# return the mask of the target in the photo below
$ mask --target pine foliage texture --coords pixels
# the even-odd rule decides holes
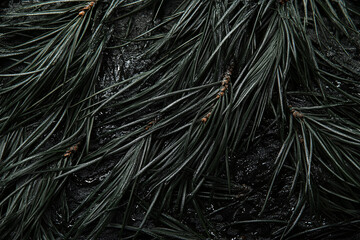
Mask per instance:
[[[260,140],[258,132],[266,117],[272,119],[282,145],[274,162],[267,197],[259,200],[265,212],[273,187],[284,169],[293,173],[290,194],[297,194],[297,203],[289,219],[281,219],[277,237],[294,237],[294,228],[305,209],[310,209],[315,214],[325,214],[338,223],[332,226],[358,227],[360,217],[360,106],[359,61],[349,61],[348,45],[360,52],[360,34],[354,19],[359,19],[359,6],[355,1],[293,0],[284,1],[206,0],[181,0],[174,11],[163,17],[150,29],[133,39],[124,39],[122,46],[109,46],[113,25],[116,19],[129,17],[145,8],[154,7],[154,19],[165,1],[154,0],[132,1],[119,0],[107,1],[44,0],[36,3],[27,3],[3,13],[0,28],[0,168],[0,239],[78,239],[83,235],[87,239],[94,239],[106,228],[117,229],[121,237],[136,238],[145,235],[155,238],[202,239],[219,237],[202,205],[202,199],[236,199],[236,193],[245,189],[232,181],[232,163],[228,156],[237,151],[245,152]],[[156,59],[148,70],[131,76],[103,89],[97,88],[104,53],[107,48],[121,48],[134,41],[151,41],[143,55]],[[66,189],[71,176],[86,169],[104,164],[110,159],[115,159],[115,163],[104,179],[73,210],[68,206]],[[135,205],[145,209],[143,219],[137,226],[128,224],[130,214]],[[200,225],[196,230],[181,220],[189,208],[194,209]],[[64,227],[54,221],[52,210],[55,202],[60,206],[58,212],[68,225]],[[109,124],[116,126],[95,136],[94,132]],[[95,149],[92,145],[97,139],[108,139]],[[112,94],[103,98],[103,93],[110,89]],[[337,47],[335,56],[326,53]],[[248,222],[260,222],[262,218],[259,211],[259,218]],[[103,118],[98,117],[104,112],[112,112]]]

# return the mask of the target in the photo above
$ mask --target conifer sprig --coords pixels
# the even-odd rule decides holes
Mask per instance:
[[[180,239],[207,238],[211,230],[220,237],[204,210],[201,199],[235,200],[238,192],[250,193],[245,188],[233,182],[230,169],[229,154],[241,150],[245,152],[259,140],[259,127],[270,117],[278,124],[282,146],[274,163],[273,175],[263,209],[271,197],[271,192],[285,166],[293,171],[293,180],[290,194],[298,194],[297,203],[287,223],[277,221],[283,225],[279,236],[290,237],[307,205],[315,212],[325,213],[334,219],[359,218],[359,187],[360,127],[358,119],[360,108],[359,86],[356,80],[360,73],[345,62],[347,50],[341,43],[344,39],[359,49],[360,35],[352,16],[359,16],[357,8],[346,1],[297,0],[281,1],[205,1],[183,0],[171,15],[161,23],[132,40],[127,39],[121,47],[135,41],[155,39],[144,55],[159,59],[148,70],[117,82],[105,89],[95,90],[101,64],[102,54],[108,43],[116,9],[128,16],[146,6],[163,6],[157,0],[116,2],[48,1],[27,6],[17,12],[7,15],[8,20],[1,24],[1,58],[8,61],[0,70],[0,158],[0,217],[0,236],[4,238],[43,237],[76,239],[85,234],[89,238],[95,238],[107,227],[118,228],[122,234],[129,233],[134,237],[144,234],[157,238],[173,236]],[[112,157],[116,162],[107,176],[73,211],[67,210],[64,189],[70,175],[96,164],[102,164]],[[58,195],[65,215],[75,223],[65,232],[59,230],[44,212]],[[188,207],[194,209],[204,234],[197,232],[164,212],[176,210],[181,217]],[[108,123],[116,127],[103,131],[98,137],[109,141],[95,149],[90,149],[92,132],[97,131]],[[139,226],[129,226],[129,216],[136,203],[146,212]],[[169,30],[152,38],[147,36],[167,24],[172,24]],[[115,212],[119,208],[124,210],[120,223],[112,223]],[[161,227],[148,228],[146,224],[149,219],[157,219]],[[113,112],[99,122],[94,118],[102,111]],[[115,93],[105,98],[98,97],[108,89],[116,89]],[[330,57],[325,53],[335,46],[337,55]],[[21,230],[17,231],[13,222],[21,222]],[[50,142],[55,133],[61,141]],[[248,222],[265,222],[268,220],[256,219]],[[53,231],[44,233],[49,225]],[[321,168],[324,176],[317,175]],[[146,196],[138,196],[146,191]]]

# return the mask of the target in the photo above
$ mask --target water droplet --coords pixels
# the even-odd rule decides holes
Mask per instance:
[[[89,184],[93,183],[96,179],[94,178],[89,178],[84,181]]]

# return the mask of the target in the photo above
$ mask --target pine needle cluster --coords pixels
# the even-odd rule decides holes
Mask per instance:
[[[302,213],[309,207],[314,214],[321,213],[340,223],[327,227],[344,226],[359,227],[360,211],[360,107],[359,62],[353,56],[360,52],[360,34],[354,19],[360,19],[360,6],[349,1],[297,0],[281,1],[205,0],[181,0],[173,12],[161,18],[154,27],[134,38],[126,38],[120,46],[110,46],[109,41],[115,21],[131,16],[153,5],[155,19],[165,4],[163,0],[124,1],[43,0],[37,3],[25,4],[3,14],[0,26],[0,56],[2,64],[0,70],[0,239],[79,239],[82,235],[89,239],[95,238],[106,228],[117,229],[121,237],[136,238],[145,235],[155,238],[202,239],[219,237],[202,204],[203,199],[238,199],[238,192],[249,190],[233,181],[229,156],[236,151],[246,151],[260,140],[257,133],[265,118],[271,118],[279,130],[278,134],[282,146],[275,161],[266,199],[260,199],[265,210],[274,185],[285,168],[293,173],[289,194],[298,196],[296,205],[289,219],[269,220],[253,219],[245,223],[274,222],[282,225],[277,237],[296,237],[322,228],[293,233]],[[104,89],[97,89],[105,49],[121,48],[135,41],[151,41],[143,55],[156,60],[148,70],[118,81]],[[106,164],[111,159],[115,161],[106,177],[73,210],[68,204],[66,189],[73,175],[86,169]],[[194,210],[201,225],[196,230],[181,220],[189,208]],[[145,211],[142,220],[137,226],[129,223],[130,214],[137,205]],[[55,201],[60,207],[61,215],[67,226],[60,226],[54,220],[52,211]],[[99,128],[110,124],[115,126],[96,135]],[[100,139],[107,140],[94,149],[94,143]],[[108,90],[113,90],[109,97],[101,95]],[[111,112],[104,117],[98,117],[104,112]],[[155,226],[148,226],[150,218]]]

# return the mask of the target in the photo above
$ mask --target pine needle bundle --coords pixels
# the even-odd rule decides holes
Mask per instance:
[[[201,239],[222,236],[215,229],[201,202],[205,199],[236,200],[239,192],[248,192],[245,187],[233,181],[229,157],[233,152],[247,151],[262,139],[259,130],[265,119],[272,119],[282,145],[274,164],[268,192],[258,219],[246,222],[275,222],[282,225],[277,237],[295,237],[308,232],[292,233],[307,206],[315,213],[325,214],[340,224],[331,226],[358,226],[360,195],[360,123],[359,69],[355,67],[359,62],[350,58],[347,45],[359,52],[360,34],[353,19],[360,17],[358,7],[348,1],[295,0],[283,1],[243,1],[237,0],[215,1],[181,0],[176,9],[152,28],[119,46],[109,46],[115,20],[125,18],[151,6],[155,6],[155,18],[164,6],[164,1],[78,1],[68,0],[28,4],[5,15],[0,28],[0,57],[5,64],[0,68],[0,236],[5,239],[41,238],[54,239],[58,238],[75,239],[85,235],[87,239],[95,238],[106,228],[118,229],[121,237],[138,238],[142,234],[156,238]],[[121,48],[135,41],[149,41],[148,35],[154,36],[143,55],[156,59],[147,70],[133,75],[103,89],[97,89],[97,83],[106,47]],[[290,170],[293,176],[289,193],[298,195],[297,203],[288,220],[261,220],[261,212],[265,211],[274,185],[284,169]],[[67,206],[66,186],[71,176],[86,169],[108,163],[110,158],[114,162],[109,173],[73,210]],[[58,228],[51,217],[50,209],[54,201],[59,201],[66,222],[71,223],[66,230]],[[180,220],[189,208],[195,210],[201,230],[192,228]],[[144,209],[144,215],[139,225],[131,225],[128,218],[136,205]],[[99,147],[91,148],[98,139],[107,139]],[[114,90],[110,96],[100,97],[108,89]],[[149,228],[150,218],[158,225]],[[155,34],[165,26],[169,27],[161,33]],[[98,117],[103,112],[108,112],[105,117]],[[103,130],[110,123],[113,128]],[[95,138],[93,132],[101,132]]]

